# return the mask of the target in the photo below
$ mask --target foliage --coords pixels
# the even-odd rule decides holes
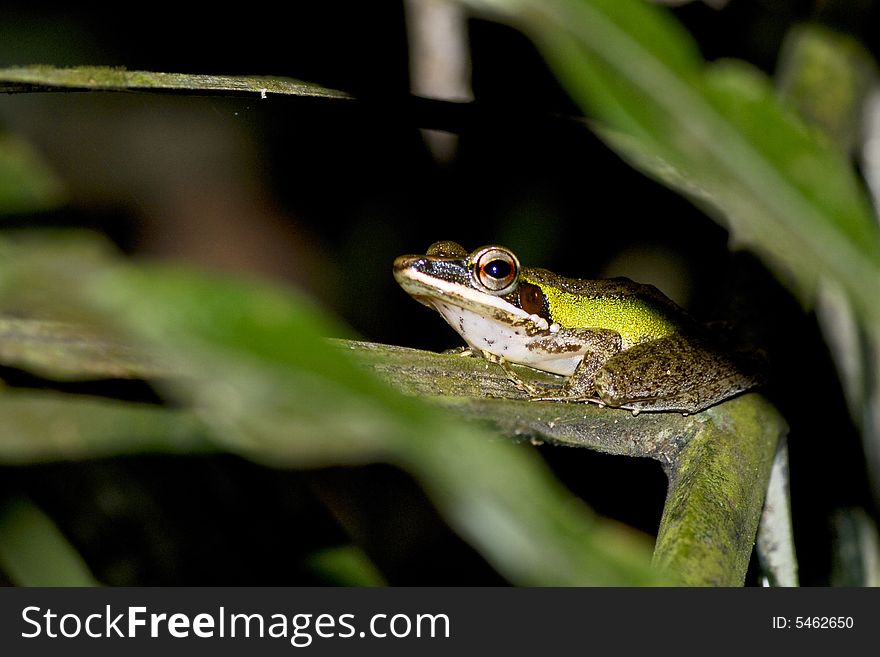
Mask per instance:
[[[85,380],[99,376],[150,378],[158,389],[162,405],[92,398],[77,394],[2,390],[0,461],[15,465],[62,459],[90,459],[148,452],[181,453],[229,452],[272,467],[306,469],[387,461],[411,473],[447,520],[509,581],[519,584],[655,584],[667,581],[649,566],[645,538],[594,514],[559,484],[528,446],[498,442],[485,427],[451,418],[442,409],[396,391],[324,339],[349,333],[345,327],[301,296],[262,282],[126,260],[91,235],[42,233],[7,234],[0,243],[0,304],[9,315],[47,318],[56,324],[19,322],[11,317],[0,322],[0,353],[4,364],[24,368],[52,380]],[[801,121],[777,97],[767,77],[741,62],[704,63],[688,34],[663,10],[631,0],[467,0],[466,4],[509,21],[533,39],[571,95],[590,116],[599,135],[634,166],[693,199],[729,228],[736,243],[757,252],[802,300],[813,303],[828,286],[840,291],[865,335],[880,336],[880,239],[867,199],[842,150]],[[735,584],[742,581],[776,442],[785,425],[765,402],[743,399],[685,423],[697,432],[690,443],[670,427],[684,426],[682,418],[627,418],[643,428],[655,420],[670,438],[690,445],[667,462],[672,488],[654,559],[681,582]],[[31,67],[0,70],[0,88],[6,91],[81,89],[182,91],[315,97],[349,104],[349,95],[314,85],[281,79],[175,75],[96,68],[63,70]],[[20,546],[47,544],[71,582],[88,583],[92,578],[38,508],[26,503],[0,517],[0,560],[7,575],[21,584],[41,583]],[[61,187],[30,150],[0,144],[0,215],[59,204]],[[343,548],[338,559],[317,553],[313,563],[344,581],[375,584],[383,581],[357,549]],[[621,445],[632,438],[612,412],[589,409],[579,435],[601,431]],[[737,545],[726,560],[693,537],[710,524]],[[491,406],[445,393],[447,407],[491,420]],[[713,506],[722,492],[736,514],[713,514]],[[504,413],[517,419],[506,432],[529,435],[509,405]]]

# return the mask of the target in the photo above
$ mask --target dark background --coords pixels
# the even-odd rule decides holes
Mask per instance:
[[[421,252],[436,239],[454,239],[470,249],[492,241],[512,247],[524,263],[579,277],[622,275],[655,283],[700,319],[730,321],[743,339],[766,351],[772,372],[766,392],[789,421],[794,522],[803,584],[831,583],[833,518],[839,508],[864,507],[877,517],[865,480],[859,437],[848,417],[838,381],[815,321],[753,256],[730,251],[726,232],[688,202],[631,169],[582,126],[553,116],[578,113],[526,39],[508,28],[482,21],[470,21],[475,111],[462,120],[456,159],[441,165],[433,159],[419,130],[430,117],[407,101],[408,55],[403,7],[399,2],[293,2],[275,10],[252,3],[232,11],[216,5],[186,14],[181,6],[131,5],[102,13],[30,3],[5,3],[0,20],[0,64],[106,65],[160,71],[290,76],[349,91],[362,101],[344,104],[271,97],[267,100],[127,94],[38,94],[0,97],[0,127],[28,136],[67,185],[71,200],[61,211],[8,218],[10,227],[82,226],[100,230],[131,254],[177,260],[282,280],[320,301],[364,339],[437,350],[459,345],[458,337],[433,313],[411,301],[390,276],[391,260],[402,253]],[[308,566],[307,556],[317,548],[353,541],[365,550],[390,584],[483,584],[503,582],[485,562],[447,528],[409,476],[387,465],[300,472],[273,471],[232,457],[135,457],[103,462],[1,469],[0,496],[26,492],[51,514],[102,581],[113,584],[306,584],[331,582]],[[874,2],[733,2],[720,12],[696,2],[673,11],[694,36],[706,58],[739,57],[773,74],[785,33],[801,20],[818,20],[862,37],[877,52]],[[653,534],[659,521],[667,483],[658,463],[545,445],[539,450],[568,486],[598,511]],[[123,398],[159,400],[147,384],[106,381],[80,389]],[[48,385],[20,372],[5,370],[2,377],[12,385]],[[803,413],[804,404],[821,404],[822,413]]]

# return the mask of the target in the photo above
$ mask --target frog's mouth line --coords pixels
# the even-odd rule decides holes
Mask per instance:
[[[558,324],[549,325],[545,318],[531,314],[503,299],[464,284],[447,280],[421,272],[413,266],[395,267],[394,275],[404,290],[421,303],[436,310],[451,327],[458,332],[471,347],[479,352],[486,351],[506,360],[564,376],[572,375],[583,355],[579,350],[554,349],[539,341],[559,331]]]
[[[394,271],[395,278],[405,291],[425,305],[434,306],[433,301],[439,301],[451,305],[455,305],[472,310],[480,310],[490,308],[501,312],[511,317],[511,321],[531,319],[530,314],[499,297],[453,282],[430,276],[411,268]],[[495,319],[501,319],[497,313],[493,313]]]

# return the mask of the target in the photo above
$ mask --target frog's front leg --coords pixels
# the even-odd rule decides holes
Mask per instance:
[[[539,338],[530,345],[530,350],[545,354],[547,360],[569,358],[577,361],[573,373],[569,375],[562,387],[544,391],[535,397],[538,400],[571,401],[596,401],[594,378],[606,362],[621,351],[622,343],[620,334],[615,331],[607,329],[562,329],[556,334]]]

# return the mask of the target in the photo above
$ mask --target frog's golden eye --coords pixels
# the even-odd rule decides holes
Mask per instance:
[[[476,286],[488,293],[499,296],[508,295],[515,287],[519,278],[520,265],[514,254],[508,250],[500,247],[484,247],[473,254],[471,258],[472,266],[472,277]]]

